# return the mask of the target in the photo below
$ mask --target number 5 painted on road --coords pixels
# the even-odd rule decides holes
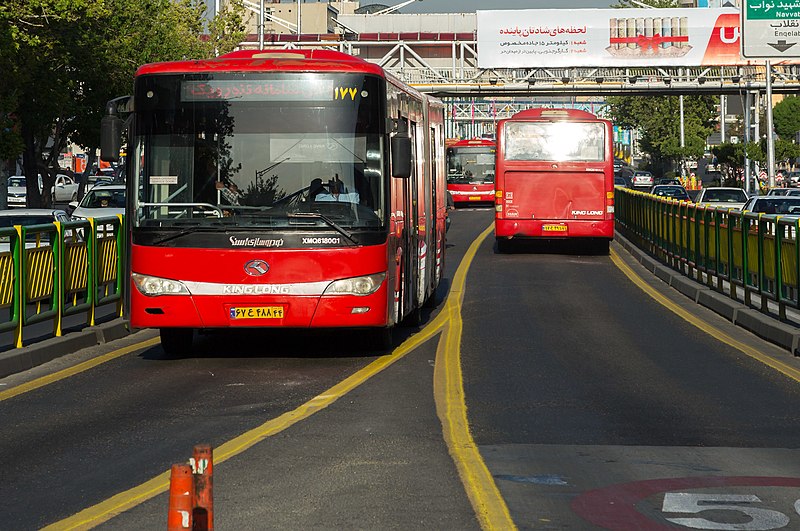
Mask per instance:
[[[760,503],[760,499],[754,495],[676,493],[665,493],[662,511],[669,513],[686,513],[695,514],[708,510],[727,510],[742,513],[750,517],[752,521],[745,523],[720,523],[698,517],[684,518],[666,518],[669,522],[695,529],[734,530],[763,531],[782,528],[789,524],[790,520],[784,513],[773,510],[737,504]]]

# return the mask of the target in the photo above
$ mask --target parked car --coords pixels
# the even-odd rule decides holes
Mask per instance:
[[[709,187],[701,190],[695,200],[696,203],[709,205],[731,209],[741,209],[748,200],[745,190],[741,188],[731,187]]]
[[[768,191],[767,196],[800,196],[800,189],[786,188],[773,188]]]
[[[788,186],[795,187],[800,187],[800,171],[791,171],[786,173],[784,177],[785,182],[787,182]]]
[[[656,185],[651,189],[650,193],[660,197],[664,197],[684,201],[691,201],[691,198],[683,186],[670,184],[668,185]]]
[[[78,183],[68,176],[64,174],[57,174],[54,185],[51,189],[52,198],[54,202],[67,202],[77,200]],[[27,197],[26,180],[25,176],[13,176],[8,178],[8,207],[27,207]],[[42,178],[39,174],[38,179],[40,193],[43,188]]]
[[[16,175],[8,178],[7,183],[7,204],[9,208],[24,208],[27,204],[27,197],[26,180],[25,176]]]
[[[53,202],[65,202],[76,201],[79,184],[70,177],[63,174],[58,174],[56,177],[55,183],[52,189]]]
[[[25,209],[0,210],[0,228],[6,228],[18,225],[25,226],[40,225],[54,222],[55,221],[62,222],[69,221],[69,217],[65,211],[57,209]],[[6,236],[0,238],[0,252],[10,251],[10,238]],[[29,235],[26,241],[26,248],[37,246],[36,235]],[[49,237],[44,240],[40,239],[40,243],[49,245]]]
[[[768,196],[759,196],[750,198],[744,205],[742,210],[759,213],[769,214],[792,215],[796,216],[800,214],[800,197],[782,196]]]
[[[87,182],[85,187],[85,191],[89,191],[95,186],[101,184],[113,184],[113,178],[105,175],[91,175],[87,177]]]
[[[654,182],[654,177],[652,173],[648,171],[638,170],[634,172],[631,181],[632,186],[636,188],[649,188],[653,186]]]
[[[84,219],[117,215],[125,213],[125,185],[104,185],[96,186],[89,190],[80,202],[73,202],[69,205],[74,208],[71,216],[75,219]]]

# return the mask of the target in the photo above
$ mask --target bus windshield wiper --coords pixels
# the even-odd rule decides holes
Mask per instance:
[[[325,215],[314,212],[297,212],[295,213],[287,213],[287,217],[290,219],[317,219],[321,220],[351,241],[353,244],[358,245],[358,243],[350,233]]]
[[[218,221],[212,224],[205,224],[184,228],[176,233],[170,234],[151,243],[151,245],[158,245],[193,233],[206,231],[210,229],[217,230],[221,227],[226,229],[232,226],[234,223],[225,222],[225,223]]]

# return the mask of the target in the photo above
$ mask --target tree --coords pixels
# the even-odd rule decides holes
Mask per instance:
[[[91,157],[99,144],[99,123],[107,101],[130,92],[135,69],[142,63],[186,58],[206,58],[233,49],[244,37],[243,10],[241,0],[230,3],[228,9],[207,23],[205,3],[192,0],[107,0],[103,3],[92,0],[6,0],[0,7],[0,65],[3,69],[4,82],[0,86],[0,122],[11,123],[0,132],[0,156],[16,158],[22,152],[24,172],[27,176],[28,196],[30,206],[51,205],[50,193],[40,195],[35,176],[39,172],[43,177],[43,190],[50,191],[58,169],[57,161],[69,138],[85,148]]]
[[[774,129],[780,138],[787,141],[794,142],[797,134],[800,130],[800,98],[793,96],[788,96],[774,106],[773,111],[773,119]]]
[[[651,168],[662,173],[671,169],[677,161],[681,161],[687,158],[699,158],[704,154],[706,139],[711,130],[711,124],[714,117],[715,98],[711,96],[684,96],[684,147],[680,147],[680,125],[679,96],[619,96],[608,98],[611,118],[617,126],[638,130],[640,135],[640,148],[649,155]]]

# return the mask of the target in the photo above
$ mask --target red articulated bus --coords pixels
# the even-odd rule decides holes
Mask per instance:
[[[516,240],[533,239],[588,239],[599,252],[607,252],[614,233],[614,178],[611,122],[581,110],[536,108],[523,111],[497,123],[495,233],[498,251],[503,252]]]
[[[123,123],[116,113],[122,107],[129,113],[127,173],[130,283],[128,313],[132,328],[159,328],[163,345],[170,353],[190,350],[194,331],[232,327],[345,328],[362,329],[380,349],[390,347],[392,327],[402,321],[418,325],[422,304],[432,304],[444,269],[446,203],[444,104],[405,85],[378,66],[346,54],[328,50],[250,51],[233,52],[215,59],[148,64],[136,72],[133,95],[125,104],[112,99],[103,122],[102,158],[112,161],[118,151]]]
[[[495,195],[495,141],[487,139],[472,139],[458,141],[447,148],[447,189],[452,195],[455,206],[471,203],[493,203]]]

